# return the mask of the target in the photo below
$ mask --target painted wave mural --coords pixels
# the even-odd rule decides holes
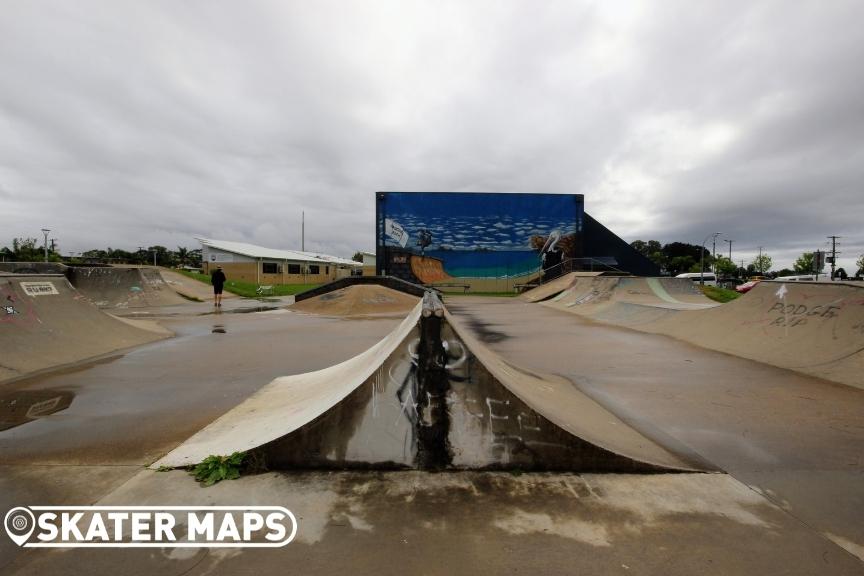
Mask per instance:
[[[454,277],[471,278],[501,278],[521,276],[538,271],[543,266],[542,248],[551,237],[569,239],[561,245],[575,246],[573,238],[581,234],[582,208],[582,195],[481,193],[428,193],[388,192],[378,194],[378,246],[392,251],[405,252],[441,260],[446,273]]]

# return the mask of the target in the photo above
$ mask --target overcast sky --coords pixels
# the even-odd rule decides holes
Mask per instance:
[[[842,235],[840,261],[850,273],[864,248],[864,3],[859,0],[590,2],[432,1],[86,1],[0,0],[0,246],[19,236],[41,237],[40,227],[51,228],[64,253],[108,246],[129,249],[150,245],[198,247],[194,235],[299,249],[301,209],[306,211],[306,247],[343,256],[374,248],[374,191],[381,190],[508,191],[585,194],[586,210],[623,238],[700,243],[708,233],[723,232],[717,251],[733,240],[733,259],[749,261],[762,245],[779,266],[789,266],[801,252],[825,247],[828,234]]]

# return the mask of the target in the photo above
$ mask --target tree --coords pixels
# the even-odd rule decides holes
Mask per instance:
[[[656,240],[642,241],[644,240],[635,240],[629,245],[635,250],[650,260],[664,270],[667,266],[667,259],[663,252],[663,248],[660,242]]]
[[[630,245],[632,248],[644,256],[648,256],[647,242],[640,240],[636,240],[630,243]]]
[[[355,252],[351,259],[354,261],[359,262],[363,262],[363,257],[362,252],[358,251],[356,252]]]
[[[814,252],[805,252],[796,260],[793,266],[794,269],[797,274],[810,274],[815,272],[822,273],[825,264],[818,270],[815,269],[816,261]]]
[[[44,254],[43,249],[39,247],[35,238],[14,238],[12,246],[12,260],[25,262],[40,261],[44,260]]]
[[[178,247],[175,253],[177,262],[180,266],[184,266],[188,263],[189,257],[189,251],[186,247]]]
[[[858,269],[856,275],[860,277],[860,276],[864,276],[864,254],[862,254],[856,262],[856,265]]]
[[[675,256],[667,260],[666,270],[673,276],[684,272],[690,271],[693,267],[699,265],[689,256]]]
[[[835,274],[835,278],[838,278],[842,280],[846,280],[848,278],[848,274],[845,270],[845,269],[841,267],[836,270]]]
[[[720,256],[717,259],[714,264],[717,274],[722,277],[730,277],[735,275],[737,271],[737,266],[729,258]]]
[[[763,275],[770,271],[773,261],[771,257],[767,254],[763,253],[761,256],[757,256],[752,262],[751,265],[754,271],[758,271],[759,275]]]
[[[192,266],[201,268],[202,262],[202,257],[203,259],[202,249],[198,248],[199,249],[194,249],[189,251],[189,261]]]

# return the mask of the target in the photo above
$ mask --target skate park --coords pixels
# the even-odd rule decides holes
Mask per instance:
[[[23,550],[4,540],[0,552],[4,574],[66,574],[71,561],[94,573],[171,574],[273,570],[288,563],[304,573],[363,572],[539,572],[728,573],[864,574],[864,451],[864,291],[854,283],[764,282],[737,300],[722,305],[705,297],[690,279],[576,270],[493,297],[487,289],[521,283],[527,274],[515,264],[506,278],[486,277],[472,283],[442,255],[437,273],[422,284],[386,274],[340,280],[292,297],[226,297],[223,309],[213,309],[210,286],[158,267],[109,267],[86,270],[42,269],[0,272],[7,312],[0,329],[3,424],[0,428],[3,497],[8,509],[25,501],[53,504],[160,505],[278,503],[298,515],[297,541],[277,550]],[[187,470],[210,456],[244,452],[259,465],[239,477],[204,489]],[[403,261],[405,246],[397,245],[390,256],[413,275],[428,268]],[[561,236],[551,235],[537,246],[549,247]]]

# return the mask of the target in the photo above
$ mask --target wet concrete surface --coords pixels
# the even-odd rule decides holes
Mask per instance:
[[[46,505],[87,505],[94,504],[107,494],[116,489],[142,471],[141,466],[120,466],[116,465],[96,466],[14,465],[0,464],[0,514],[5,514],[7,510],[17,506]],[[4,535],[0,539],[0,574],[6,574],[8,565],[25,552]],[[66,566],[66,574],[75,572]]]
[[[34,391],[61,391],[75,395],[67,409],[0,432],[0,462],[7,464],[149,464],[276,377],[316,370],[339,363],[369,348],[398,325],[400,318],[378,318],[348,321],[300,314],[281,309],[253,314],[228,314],[168,317],[161,322],[176,333],[176,337],[146,345],[118,356],[2,386],[3,393]]]
[[[297,314],[283,309],[252,314],[162,315],[163,321],[178,336],[109,358],[2,387],[3,392],[64,390],[75,394],[68,408],[0,432],[0,509],[41,504],[284,505],[297,514],[300,526],[296,541],[281,549],[24,550],[0,540],[0,574],[259,574],[263,573],[436,574],[864,574],[864,517],[862,392],[685,344],[667,338],[597,325],[537,306],[521,311],[511,299],[447,298],[450,310],[472,321],[479,336],[485,332],[489,346],[519,367],[562,375],[637,426],[685,445],[732,474],[608,475],[473,473],[266,473],[203,488],[184,471],[156,472],[141,468],[277,376],[323,368],[362,352],[395,327],[400,317],[344,320]]]
[[[486,339],[488,346],[518,367],[562,375],[626,421],[655,439],[671,438],[673,450],[677,444],[691,450],[766,495],[808,525],[845,541],[864,558],[864,430],[864,391],[752,361],[701,348],[669,338],[591,322],[577,316],[511,299],[450,297],[445,304],[452,313],[480,338],[491,332],[495,337]]]
[[[222,305],[218,307],[214,306],[212,299],[202,302],[190,301],[176,305],[129,308],[117,307],[104,309],[105,312],[118,316],[143,319],[158,319],[194,316],[199,315],[216,315],[228,313],[249,313],[267,311],[283,308],[294,304],[294,296],[254,298],[236,297],[223,300]]]
[[[298,533],[293,543],[277,549],[122,549],[30,550],[18,555],[5,571],[10,574],[66,575],[71,567],[86,567],[87,574],[172,575],[295,573],[300,574],[545,574],[728,575],[732,574],[837,575],[864,575],[864,564],[731,477],[722,474],[608,475],[396,472],[386,473],[268,473],[201,488],[187,473],[143,471],[101,500],[100,505],[161,504],[283,505],[296,514]]]

